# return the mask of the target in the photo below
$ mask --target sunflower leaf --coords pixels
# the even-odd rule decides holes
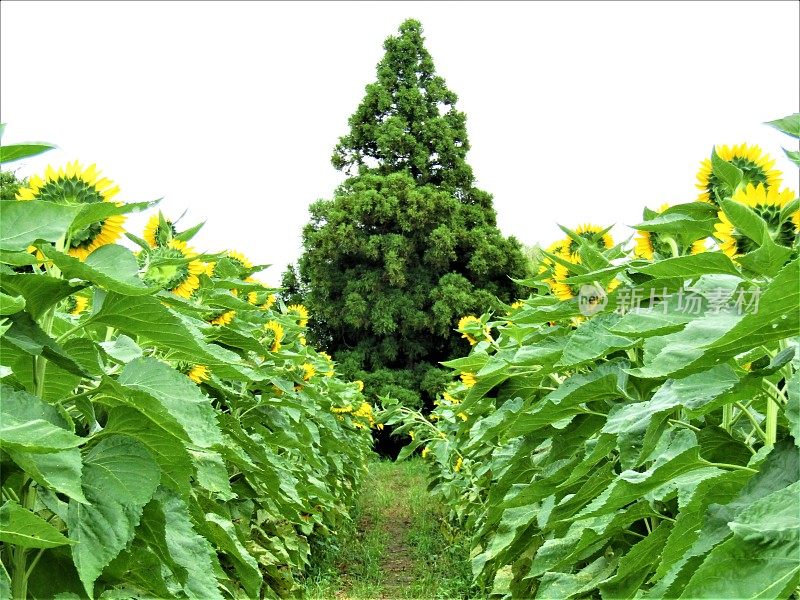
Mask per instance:
[[[70,226],[70,231],[76,231],[95,223],[101,222],[110,217],[135,212],[139,212],[151,208],[160,202],[161,198],[156,200],[147,202],[129,203],[118,204],[114,202],[96,202],[83,205],[80,212]]]
[[[720,158],[716,151],[716,148],[713,148],[711,157],[712,169],[713,174],[723,183],[726,193],[725,197],[730,197],[740,184],[743,178],[743,171],[731,163]]]
[[[56,148],[56,146],[51,144],[39,142],[29,142],[4,146],[0,146],[0,163],[4,164],[35,156]]]
[[[766,222],[749,207],[741,203],[728,199],[720,199],[720,205],[723,211],[737,230],[759,244],[763,244],[768,237],[771,242]]]
[[[76,543],[67,538],[52,525],[34,513],[24,508],[16,502],[8,501],[0,508],[0,541],[26,548],[49,548]]]
[[[41,251],[49,259],[68,277],[81,279],[88,281],[108,290],[127,295],[145,295],[152,294],[158,288],[148,288],[138,276],[138,263],[134,255],[126,248],[114,244],[110,244],[101,247],[91,253],[84,262],[60,252],[49,246],[42,246]]]
[[[17,313],[24,309],[26,304],[24,297],[20,296],[13,296],[0,292],[0,315],[8,315]]]
[[[24,251],[35,242],[41,240],[48,242],[58,242],[64,239],[70,225],[80,210],[80,206],[66,206],[44,201],[20,201],[13,200],[0,202],[0,249],[8,251]]]
[[[766,124],[784,133],[796,138],[800,138],[800,113],[795,113],[786,117],[768,122]]]
[[[796,151],[788,150],[784,148],[784,151],[786,155],[796,166],[800,167],[800,152]]]

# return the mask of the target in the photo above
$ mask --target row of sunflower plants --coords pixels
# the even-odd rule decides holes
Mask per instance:
[[[28,179],[11,200],[0,202],[0,486],[0,598],[276,598],[296,594],[312,548],[327,541],[347,519],[371,446],[372,410],[361,395],[362,384],[338,379],[330,357],[305,345],[307,313],[303,306],[285,306],[253,275],[263,269],[235,251],[199,254],[188,245],[199,226],[178,232],[176,224],[159,212],[151,218],[141,237],[124,231],[126,214],[151,208],[154,202],[124,203],[118,200],[118,188],[96,169],[75,162]],[[31,155],[37,148],[20,145],[2,147],[2,161]]]
[[[756,146],[716,147],[698,172],[699,197],[693,202],[645,211],[633,244],[615,243],[608,230],[593,225],[564,230],[566,237],[543,251],[539,275],[525,282],[536,293],[508,308],[507,314],[463,317],[457,328],[472,346],[468,356],[443,363],[459,375],[428,416],[386,401],[379,418],[413,439],[402,455],[419,450],[431,466],[431,488],[450,505],[454,521],[473,535],[472,567],[475,581],[495,597],[559,599],[578,598],[797,598],[800,579],[800,421],[798,235],[800,201],[794,191],[784,188],[773,161]],[[800,137],[800,114],[772,123],[785,132]]]

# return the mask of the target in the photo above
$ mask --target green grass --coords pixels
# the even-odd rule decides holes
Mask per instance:
[[[358,598],[474,598],[470,591],[469,550],[467,540],[447,525],[445,508],[427,493],[424,461],[416,459],[398,463],[384,461],[372,463],[353,516],[353,524],[339,531],[336,545],[318,546],[314,548],[317,558],[305,582],[305,599],[312,600]]]

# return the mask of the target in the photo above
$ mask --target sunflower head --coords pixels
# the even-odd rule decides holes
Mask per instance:
[[[236,311],[232,310],[224,310],[224,309],[215,312],[211,315],[208,322],[213,325],[219,326],[223,326],[227,325],[232,322],[235,315]]]
[[[159,212],[158,214],[151,216],[144,228],[143,235],[145,241],[153,248],[167,246],[177,233],[173,223],[167,219]]]
[[[305,382],[309,380],[317,373],[313,366],[309,363],[305,363],[302,365],[303,371],[303,378]]]
[[[470,372],[462,372],[460,375],[460,379],[465,386],[469,388],[473,387],[477,383],[477,379],[475,374]]]
[[[300,318],[298,323],[300,327],[306,327],[308,320],[309,315],[308,311],[304,305],[300,304],[295,304],[287,307],[287,312],[295,314]]]
[[[571,274],[570,270],[565,266],[559,263],[554,266],[553,276],[548,282],[552,292],[559,300],[565,301],[575,297],[575,292],[572,286],[565,281]]]
[[[43,178],[37,175],[30,177],[27,187],[20,187],[15,198],[22,201],[41,200],[70,205],[79,205],[111,201],[120,190],[108,178],[101,177],[94,164],[84,169],[77,160],[57,170],[48,165]],[[125,219],[124,215],[114,215],[70,232],[68,254],[82,261],[92,252],[102,246],[113,243],[122,235]]]
[[[604,229],[597,225],[591,224],[581,224],[574,231],[580,238],[589,242],[595,246],[600,251],[612,248],[614,245],[613,237],[607,232],[603,233]],[[568,236],[561,241],[561,250],[559,254],[568,259],[574,262],[578,262],[580,258],[580,244]]]
[[[191,365],[191,366],[186,373],[189,378],[196,383],[199,384],[209,379],[210,373],[208,367],[204,365]]]
[[[77,317],[87,310],[89,302],[88,299],[84,296],[76,294],[68,297],[65,301],[65,305],[64,309],[69,315]]]
[[[778,244],[788,247],[793,245],[798,233],[797,211],[788,218],[781,218],[781,212],[784,207],[796,198],[795,192],[787,188],[779,191],[777,186],[768,188],[762,184],[756,185],[748,184],[743,188],[738,189],[733,196],[732,200],[749,207],[766,222],[768,234]],[[715,235],[723,252],[732,258],[740,256],[756,250],[759,246],[756,242],[739,231],[723,211],[718,211],[719,222],[715,226]]]
[[[149,251],[140,253],[138,257],[140,265],[144,272],[142,278],[147,285],[165,289],[181,297],[188,299],[199,286],[199,275],[203,273],[205,268],[202,262],[193,258],[198,255],[182,241],[173,239],[164,246],[158,246]],[[174,262],[177,260],[185,259],[185,262]]]
[[[462,317],[459,321],[457,329],[462,332],[462,337],[468,341],[471,346],[477,345],[477,339],[470,333],[463,332],[465,328],[471,328],[473,329],[482,327],[480,319],[472,315]],[[488,327],[483,327],[483,334],[486,339],[491,341],[490,331],[489,331]]]
[[[761,184],[766,188],[778,187],[781,182],[781,172],[772,168],[776,162],[770,156],[762,152],[760,146],[750,146],[744,144],[733,146],[715,146],[715,151],[720,158],[732,164],[742,171],[742,185],[751,184],[755,186]],[[696,186],[700,191],[697,201],[716,204],[725,187],[713,171],[711,158],[707,158],[702,161],[698,174]]]
[[[226,257],[233,262],[242,270],[250,270],[253,266],[252,262],[242,253],[237,251],[229,251],[226,253]]]
[[[272,320],[264,325],[264,329],[267,331],[272,332],[273,336],[270,351],[273,352],[278,352],[281,347],[281,343],[284,338],[284,330],[281,324],[276,321]]]

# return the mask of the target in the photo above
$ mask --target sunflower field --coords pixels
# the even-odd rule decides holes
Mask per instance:
[[[413,438],[401,455],[419,451],[430,464],[431,489],[448,503],[454,523],[471,534],[474,583],[497,598],[800,598],[800,358],[798,333],[800,200],[759,147],[744,145],[715,148],[698,173],[699,196],[694,202],[645,210],[632,242],[615,243],[608,229],[590,225],[564,230],[566,236],[541,253],[538,276],[522,282],[535,292],[509,307],[505,314],[466,315],[457,327],[471,346],[470,355],[443,363],[458,376],[428,416],[385,399],[379,419]],[[770,123],[795,138],[800,137],[800,114]],[[800,166],[800,153],[787,151],[788,157]]]
[[[313,548],[333,535],[348,517],[371,446],[372,409],[361,394],[362,384],[338,379],[332,359],[305,344],[305,328],[309,315],[303,306],[285,306],[253,275],[263,269],[235,251],[200,254],[189,245],[199,226],[179,232],[169,218],[156,212],[140,237],[124,230],[127,213],[152,209],[154,202],[124,203],[117,187],[94,167],[74,162],[31,178],[0,206],[0,459],[2,500],[0,506],[0,598],[275,598],[295,595]],[[37,144],[2,147],[3,163],[48,149]]]

